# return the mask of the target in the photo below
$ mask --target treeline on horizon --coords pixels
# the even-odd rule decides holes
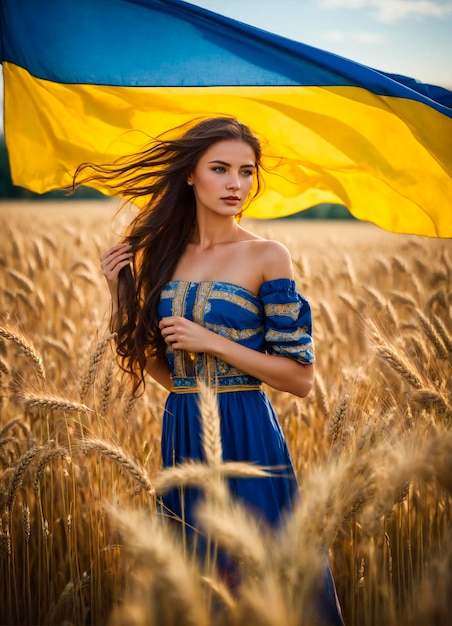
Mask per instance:
[[[55,190],[42,194],[38,194],[25,188],[14,185],[11,179],[11,175],[7,150],[3,135],[0,139],[0,200],[28,200],[32,201],[53,200],[66,201],[86,199],[103,201],[109,198],[95,189],[84,187],[77,189],[75,193],[71,194],[62,190]],[[345,206],[339,204],[327,203],[322,203],[282,219],[316,219],[353,220],[355,219]]]

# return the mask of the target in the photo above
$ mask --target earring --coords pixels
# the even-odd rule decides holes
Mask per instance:
[[[187,183],[189,186],[193,186],[193,182],[191,181],[187,181]]]

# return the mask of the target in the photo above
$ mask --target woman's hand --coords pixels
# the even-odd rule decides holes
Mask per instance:
[[[162,319],[159,324],[160,329],[165,342],[177,350],[184,350],[188,352],[198,352],[207,353],[229,364],[242,372],[252,376],[278,390],[285,391],[304,398],[311,390],[314,379],[314,364],[302,365],[291,358],[268,354],[252,349],[226,337],[220,335],[182,317],[173,316]]]
[[[217,335],[211,331],[185,318],[177,316],[163,318],[159,324],[160,329],[165,342],[177,350],[184,350],[190,352],[211,352],[213,343]]]
[[[122,244],[117,244],[108,249],[100,258],[101,268],[108,285],[113,301],[117,301],[118,294],[119,276],[120,271],[130,263],[133,257],[133,254],[130,250],[130,245],[126,243],[120,243]]]

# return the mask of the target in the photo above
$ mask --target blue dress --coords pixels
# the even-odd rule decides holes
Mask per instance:
[[[188,459],[204,459],[198,406],[197,379],[202,378],[215,388],[218,394],[223,460],[248,462],[267,467],[280,467],[280,475],[262,478],[236,479],[230,481],[231,492],[260,518],[275,528],[291,510],[299,497],[298,486],[288,448],[275,412],[259,381],[211,355],[174,350],[169,345],[167,355],[174,386],[166,401],[162,429],[162,458],[164,467],[182,463]],[[214,332],[255,350],[292,358],[304,364],[314,363],[311,310],[308,301],[297,291],[294,280],[284,278],[264,282],[257,295],[241,286],[229,282],[172,280],[163,288],[159,308],[159,319],[170,316],[182,316]],[[165,509],[189,524],[197,526],[192,514],[199,494],[196,489],[185,489],[183,511],[179,491],[174,489],[164,497]],[[329,578],[325,584],[332,592],[333,614],[336,606],[334,586]],[[342,624],[338,612],[328,623]]]

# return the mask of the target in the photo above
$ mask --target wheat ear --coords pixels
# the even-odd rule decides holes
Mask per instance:
[[[325,385],[323,378],[318,372],[316,372],[314,389],[317,401],[325,417],[329,416],[330,407]]]
[[[100,407],[101,415],[106,416],[110,407],[112,391],[114,379],[114,367],[115,363],[112,359],[107,365],[105,373],[101,390],[101,400]]]
[[[81,381],[79,398],[83,403],[89,388],[93,382],[99,368],[100,363],[109,343],[112,338],[116,336],[116,333],[113,333],[98,342],[96,349],[92,355],[90,360],[88,369]]]
[[[422,389],[423,384],[420,378],[414,370],[406,360],[400,356],[398,352],[387,344],[375,345],[375,349],[378,356],[391,366],[391,368],[404,378],[410,385],[416,389]]]
[[[196,517],[201,526],[213,540],[225,549],[227,553],[242,564],[252,576],[260,576],[264,574],[267,561],[267,548],[264,539],[263,527],[243,505],[230,499],[225,501],[207,499],[198,506]]]
[[[433,326],[428,319],[421,310],[417,309],[416,312],[419,320],[424,331],[426,336],[429,338],[435,349],[436,354],[439,359],[447,359],[447,350],[441,338]]]
[[[328,430],[331,443],[334,444],[338,438],[343,426],[349,405],[349,397],[346,393],[340,400],[335,410],[332,418],[330,422]]]
[[[5,359],[0,355],[0,373],[6,375],[6,376],[10,374],[10,370],[9,365]]]
[[[222,446],[220,430],[220,417],[217,396],[213,389],[201,381],[200,384],[199,407],[202,425],[202,438],[203,448],[207,464],[213,468],[219,467],[222,462]]]
[[[26,393],[21,391],[12,396],[18,401],[28,408],[40,408],[45,410],[54,411],[58,410],[68,412],[93,412],[93,409],[91,409],[85,405],[53,394],[44,394]]]
[[[13,467],[13,471],[11,475],[8,492],[6,498],[6,508],[10,511],[12,510],[17,493],[22,483],[24,475],[30,465],[32,464],[36,457],[44,448],[43,446],[38,446],[29,450],[21,457],[18,460]]]
[[[39,494],[40,483],[45,469],[48,463],[55,459],[62,458],[69,458],[67,449],[63,447],[56,448],[52,448],[44,449],[37,464],[33,480],[33,488],[36,494]]]
[[[130,600],[126,597],[111,621],[112,626],[122,626],[125,622],[130,626],[140,626],[144,624],[166,624],[190,626],[206,626],[210,623],[197,581],[199,573],[191,562],[184,557],[182,548],[164,526],[145,519],[140,515],[129,511],[126,516],[122,511],[110,509],[110,516],[115,522],[124,539],[127,549],[138,559],[142,573],[142,583],[135,582],[133,595]]]
[[[441,318],[435,315],[433,317],[433,323],[435,327],[437,332],[441,339],[449,354],[452,356],[452,338],[447,329]]]
[[[0,439],[2,439],[8,431],[12,429],[16,426],[21,429],[28,438],[30,437],[30,428],[28,424],[20,417],[15,417],[10,420],[5,424],[3,426],[0,431]]]
[[[155,478],[154,485],[156,492],[162,494],[176,487],[191,487],[208,488],[212,481],[218,477],[231,478],[255,478],[268,477],[270,473],[268,468],[255,466],[249,463],[231,462],[224,462],[217,468],[213,469],[206,464],[198,461],[189,460],[181,464],[166,468]]]
[[[31,280],[27,276],[20,272],[11,268],[7,268],[7,272],[13,279],[16,284],[28,294],[31,294],[34,290],[34,286]]]
[[[120,448],[109,443],[101,439],[95,438],[83,440],[80,445],[81,449],[86,452],[97,452],[102,456],[113,460],[120,465],[125,468],[128,473],[134,478],[147,493],[154,496],[155,490],[144,468],[133,460]]]
[[[9,341],[11,341],[17,345],[22,353],[24,353],[34,364],[37,370],[39,376],[44,382],[46,379],[45,370],[44,370],[42,358],[37,352],[32,343],[24,337],[25,336],[16,329],[12,328],[0,327],[0,336]]]

